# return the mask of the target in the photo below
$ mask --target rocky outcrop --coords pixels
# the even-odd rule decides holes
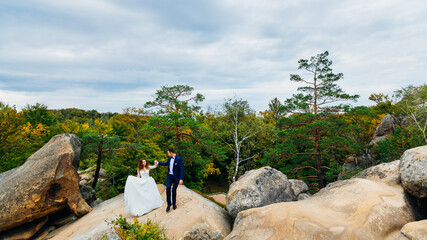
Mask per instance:
[[[254,239],[258,240],[269,239],[383,239],[391,239],[400,234],[400,230],[406,223],[416,220],[407,200],[403,188],[398,185],[390,185],[366,179],[355,178],[349,180],[339,181],[329,185],[310,198],[303,201],[278,203],[259,208],[255,208],[240,212],[236,218],[232,233],[225,239]]]
[[[166,203],[161,207],[138,218],[139,222],[144,223],[149,219],[158,224],[165,227],[167,237],[170,239],[222,239],[230,233],[231,229],[231,221],[226,211],[211,201],[190,190],[184,186],[178,186],[177,203],[178,209],[165,213]],[[133,217],[125,212],[123,202],[123,193],[114,198],[103,202],[93,208],[93,211],[74,222],[50,233],[47,238],[52,240],[73,239],[100,239],[103,235],[109,236],[109,240],[118,238],[112,231],[105,220],[113,220],[121,214],[129,221],[132,221]],[[158,184],[159,191],[162,193],[163,200],[165,200],[165,186]]]
[[[388,163],[383,163],[364,170],[353,177],[354,178],[362,178],[372,180],[377,182],[381,182],[388,185],[396,185],[400,184],[400,180],[399,167],[400,160],[398,160]]]
[[[398,119],[389,114],[388,114],[382,118],[380,123],[377,127],[374,133],[373,139],[370,144],[375,145],[376,145],[376,143],[383,140],[395,129],[395,125],[398,124]]]
[[[78,181],[77,168],[79,163],[82,144],[80,139],[76,136],[72,134],[62,134],[54,137],[43,147],[27,159],[25,163],[8,174],[0,183],[0,225],[0,232],[29,222],[48,215],[68,206],[75,215],[80,216],[89,212],[90,208],[80,195]]]
[[[427,240],[427,220],[423,220],[421,221],[411,222],[406,224],[401,230],[401,234],[406,238],[404,239],[419,240]]]
[[[247,209],[265,206],[274,203],[291,201],[295,201],[295,196],[291,188],[291,184],[285,175],[279,171],[269,167],[263,167],[259,169],[248,171],[235,182],[231,185],[227,194],[226,205],[228,211],[233,218],[235,218],[239,212]]]
[[[410,194],[415,197],[420,198],[427,197],[427,146],[420,146],[422,147],[413,148],[405,151],[401,158],[399,167],[399,171],[403,188]]]

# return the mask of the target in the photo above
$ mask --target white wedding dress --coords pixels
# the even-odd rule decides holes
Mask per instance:
[[[159,192],[156,184],[154,179],[149,176],[149,170],[140,170],[140,178],[133,176],[128,176],[125,186],[124,195],[125,212],[130,213],[134,216],[140,216],[153,210],[163,205],[163,201]],[[155,168],[158,166],[149,166],[150,170]]]

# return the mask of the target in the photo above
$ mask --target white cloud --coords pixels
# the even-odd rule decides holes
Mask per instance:
[[[163,85],[188,84],[207,97],[202,105],[211,107],[221,104],[224,98],[237,96],[249,101],[252,107],[259,111],[266,109],[269,101],[275,97],[284,100],[294,94],[298,86],[289,81],[289,73],[303,73],[297,69],[299,58],[308,58],[329,49],[334,72],[343,72],[345,78],[339,83],[346,92],[362,95],[359,104],[373,104],[367,99],[372,92],[391,92],[409,84],[425,84],[427,53],[424,40],[427,36],[427,3],[420,0],[411,1],[395,0],[367,1],[283,1],[277,0],[261,1],[235,0],[208,1],[200,2],[191,0],[161,4],[157,1],[117,2],[106,0],[68,1],[40,0],[36,2],[0,2],[0,99],[5,99],[11,104],[21,105],[43,102],[51,108],[74,107],[104,111],[121,111],[123,107],[142,106]]]

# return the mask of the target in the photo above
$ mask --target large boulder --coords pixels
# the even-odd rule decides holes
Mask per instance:
[[[166,213],[166,202],[159,208],[138,218],[140,223],[144,223],[149,219],[165,228],[168,239],[222,239],[230,233],[231,229],[231,220],[226,211],[214,203],[189,189],[184,186],[179,186],[177,196],[177,209]],[[112,232],[111,227],[105,222],[115,219],[121,214],[131,222],[133,218],[130,214],[126,213],[124,208],[123,193],[114,198],[103,202],[93,208],[93,211],[72,223],[50,233],[47,238],[53,240],[72,239],[101,239],[104,235],[111,239],[117,239],[117,236]],[[158,188],[162,195],[163,200],[165,200],[165,186],[158,184]]]
[[[412,210],[405,196],[403,188],[398,185],[390,185],[365,179],[356,178],[343,181],[339,181],[329,185],[310,198],[303,201],[279,203],[259,208],[255,208],[240,212],[236,218],[232,233],[225,239],[254,239],[258,240],[271,239],[391,239],[400,234],[400,229],[407,223],[415,220]]]
[[[376,143],[383,140],[395,129],[395,125],[399,123],[399,120],[395,117],[389,114],[388,114],[382,118],[380,123],[377,127],[374,133],[373,139],[370,144],[374,145],[378,144]]]
[[[274,203],[291,201],[295,201],[295,196],[291,188],[291,184],[288,179],[283,173],[270,167],[263,167],[256,170],[252,170],[247,172],[239,178],[236,182],[232,183],[227,194],[226,205],[228,211],[233,218],[236,218],[237,214],[242,211],[247,209],[265,206]]]
[[[82,146],[81,140],[75,135],[71,134],[61,134],[53,137],[48,143],[35,153],[29,157],[25,163],[8,174],[0,183],[0,232],[32,221],[48,215],[68,206],[75,215],[80,216],[85,214],[90,211],[90,208],[81,196],[79,192],[78,177],[76,169],[78,168]]]
[[[427,240],[427,220],[423,220],[421,221],[411,222],[406,224],[401,230],[401,234],[408,239],[415,240]]]
[[[427,145],[423,146],[406,150],[402,156],[399,167],[399,171],[403,188],[409,193],[415,197],[420,198],[427,197]]]
[[[377,182],[381,182],[388,185],[396,185],[400,184],[400,180],[399,167],[400,160],[398,160],[391,162],[387,163],[383,163],[366,169],[351,178],[362,178],[372,180]]]

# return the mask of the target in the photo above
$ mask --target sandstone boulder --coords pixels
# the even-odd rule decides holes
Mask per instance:
[[[422,198],[427,197],[427,145],[419,147],[410,149],[404,152],[404,154],[402,155],[399,167],[399,172],[403,188],[410,194],[418,198]]]
[[[353,177],[354,178],[362,178],[384,183],[388,185],[396,185],[400,184],[400,180],[399,167],[400,160],[398,160],[391,162],[387,163],[383,163],[369,168],[364,170]]]
[[[179,186],[177,196],[177,209],[166,213],[166,202],[159,208],[138,218],[141,223],[145,223],[148,218],[160,225],[165,227],[167,237],[170,239],[222,239],[230,233],[231,229],[231,221],[226,211],[211,201],[203,197],[184,186]],[[93,211],[72,223],[50,233],[46,238],[54,240],[72,239],[100,239],[104,235],[109,237],[109,239],[115,239],[117,236],[113,234],[111,229],[105,220],[112,220],[116,218],[121,214],[130,222],[134,217],[124,211],[123,198],[123,193],[114,198],[103,202],[93,208]],[[162,197],[165,202],[165,194],[163,185],[158,184],[159,191],[162,193]]]
[[[231,185],[227,194],[226,205],[228,211],[233,218],[235,218],[239,212],[247,209],[265,206],[274,203],[290,201],[294,201],[295,196],[291,188],[291,185],[286,176],[281,172],[270,167],[263,167],[259,169],[248,171],[235,182]]]
[[[401,230],[401,234],[408,239],[415,240],[427,240],[427,220],[423,220],[421,221],[411,222],[406,224]]]
[[[398,185],[390,185],[365,179],[355,178],[350,180],[340,181],[329,185],[310,198],[303,201],[278,203],[259,208],[255,208],[240,212],[236,218],[232,233],[225,239],[254,239],[258,240],[269,239],[368,239],[392,239],[400,234],[400,230],[405,224],[414,220],[414,215],[405,196],[403,188]]]
[[[25,163],[8,174],[0,183],[0,232],[35,220],[62,209],[68,205],[70,209],[75,215],[80,216],[89,212],[90,208],[81,196],[79,192],[77,169],[79,163],[82,144],[80,139],[76,136],[72,134],[63,134],[55,136],[43,147],[27,159]]]

